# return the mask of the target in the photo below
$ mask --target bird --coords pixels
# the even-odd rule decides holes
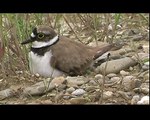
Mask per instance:
[[[92,47],[76,41],[74,41],[68,37],[62,36],[56,33],[54,29],[51,27],[44,25],[39,25],[35,27],[34,27],[31,34],[29,38],[25,40],[20,44],[24,45],[30,43],[32,43],[29,54],[28,53],[29,61],[29,68],[32,74],[37,74],[37,72],[40,76],[47,77],[51,77],[53,78],[65,75],[73,76],[84,75],[86,72],[86,70],[92,68],[95,60],[103,54],[112,49],[115,45],[114,43],[107,45],[103,47]]]

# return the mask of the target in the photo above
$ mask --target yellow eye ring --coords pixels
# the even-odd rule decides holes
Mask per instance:
[[[40,39],[43,39],[44,38],[44,34],[43,33],[39,33],[37,37]]]

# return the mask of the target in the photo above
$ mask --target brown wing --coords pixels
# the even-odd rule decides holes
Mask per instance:
[[[52,55],[51,63],[53,66],[54,67],[69,74],[70,75],[80,75],[84,73],[87,68],[88,68],[92,61],[93,57],[91,53],[92,52],[88,52],[88,47],[82,44],[72,41],[71,41],[64,37],[60,37],[60,41],[52,47],[52,51],[53,57]]]

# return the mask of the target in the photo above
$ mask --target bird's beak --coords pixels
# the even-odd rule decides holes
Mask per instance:
[[[21,43],[23,45],[34,41],[34,40],[30,38],[26,40]]]

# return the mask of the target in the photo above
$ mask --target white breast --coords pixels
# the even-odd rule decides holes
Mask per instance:
[[[64,73],[54,68],[50,65],[50,61],[52,56],[52,52],[50,51],[47,52],[43,55],[45,56],[40,56],[36,54],[35,54],[31,51],[29,54],[29,65],[31,73],[35,74],[37,73],[42,76],[47,77],[55,77],[62,76]]]

